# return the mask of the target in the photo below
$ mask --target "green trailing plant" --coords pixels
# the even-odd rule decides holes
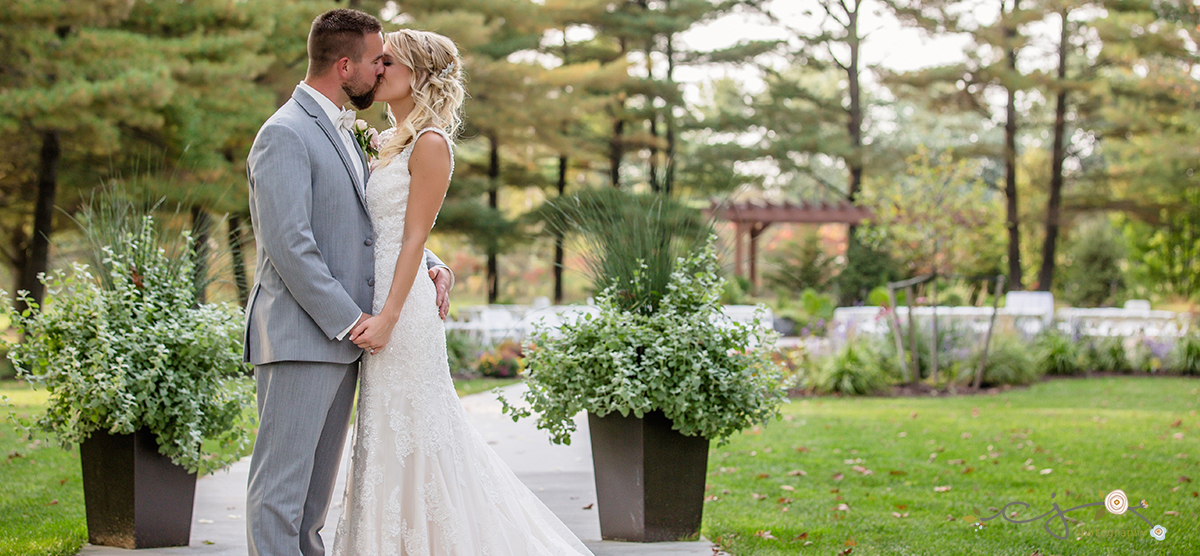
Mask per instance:
[[[881,365],[880,355],[869,339],[856,339],[849,342],[836,353],[819,366],[812,380],[812,385],[818,393],[838,393],[846,395],[868,395],[883,391],[889,384],[887,375]]]
[[[1079,348],[1073,340],[1064,334],[1054,331],[1050,331],[1039,335],[1035,342],[1037,361],[1037,368],[1042,374],[1051,375],[1073,375],[1082,373],[1083,369],[1079,366]]]
[[[151,216],[132,221],[123,235],[116,235],[118,247],[104,246],[97,272],[78,262],[67,272],[60,270],[43,277],[49,296],[42,306],[23,296],[30,308],[20,313],[4,308],[24,342],[7,346],[19,377],[49,392],[45,411],[30,421],[17,420],[28,434],[47,433],[65,446],[75,445],[98,431],[124,435],[145,427],[156,435],[160,452],[191,471],[208,470],[231,465],[249,445],[249,426],[241,421],[245,410],[254,402],[252,387],[238,379],[246,372],[241,358],[242,312],[231,304],[198,304],[193,280],[194,258],[189,234],[182,235],[179,252],[171,257],[160,247]]]
[[[1169,359],[1169,365],[1173,372],[1180,374],[1193,376],[1200,375],[1200,335],[1193,332],[1179,338],[1171,352]]]
[[[997,334],[991,339],[983,374],[981,386],[1021,385],[1030,384],[1039,380],[1042,376],[1027,341],[1015,334]],[[976,350],[965,362],[956,378],[963,385],[972,384],[982,353],[982,348]]]
[[[601,417],[613,412],[640,417],[651,411],[662,411],[680,433],[721,441],[736,432],[776,416],[784,397],[781,368],[771,360],[775,334],[759,324],[732,323],[722,319],[719,298],[722,282],[713,245],[713,237],[696,251],[672,264],[654,311],[645,311],[646,304],[630,304],[626,291],[645,292],[655,272],[643,263],[627,282],[613,281],[595,298],[599,312],[552,330],[538,327],[526,352],[528,390],[523,396],[528,408],[517,408],[502,398],[504,410],[516,419],[537,414],[537,428],[548,430],[554,443],[568,443],[575,428],[575,415],[584,410]]]

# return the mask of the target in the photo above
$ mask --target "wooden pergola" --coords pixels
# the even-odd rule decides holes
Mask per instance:
[[[835,203],[773,203],[750,201],[738,203],[712,203],[709,212],[718,218],[732,222],[735,226],[735,276],[744,277],[748,266],[750,281],[754,288],[758,288],[757,255],[757,238],[773,223],[802,223],[815,224],[838,223],[850,225],[873,220],[874,216],[871,212],[846,201]]]

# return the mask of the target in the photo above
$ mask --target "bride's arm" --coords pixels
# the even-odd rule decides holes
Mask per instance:
[[[397,259],[394,277],[384,305],[379,314],[358,325],[351,333],[351,339],[357,345],[366,349],[381,349],[388,341],[410,291],[421,263],[425,256],[424,246],[449,186],[450,170],[450,148],[445,138],[437,133],[425,133],[418,138],[409,161],[410,189],[406,211],[402,246]]]

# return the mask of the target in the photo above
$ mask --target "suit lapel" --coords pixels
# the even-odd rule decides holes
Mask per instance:
[[[358,177],[358,173],[354,169],[354,162],[350,154],[346,152],[345,146],[338,131],[330,121],[315,99],[298,87],[294,92],[292,97],[318,125],[335,148],[345,167],[353,186],[362,206],[366,211],[366,202],[364,194],[365,189]],[[358,154],[359,163],[361,167],[362,154]],[[367,174],[363,172],[364,179]],[[356,147],[356,151],[362,150]]]

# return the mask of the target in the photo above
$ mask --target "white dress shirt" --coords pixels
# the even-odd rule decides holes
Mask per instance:
[[[360,183],[365,184],[364,170],[358,155],[357,143],[351,131],[339,129],[337,124],[343,111],[344,110],[323,94],[302,81],[298,86],[313,97],[325,112],[330,121],[340,134],[347,153],[351,159],[353,168]]]

